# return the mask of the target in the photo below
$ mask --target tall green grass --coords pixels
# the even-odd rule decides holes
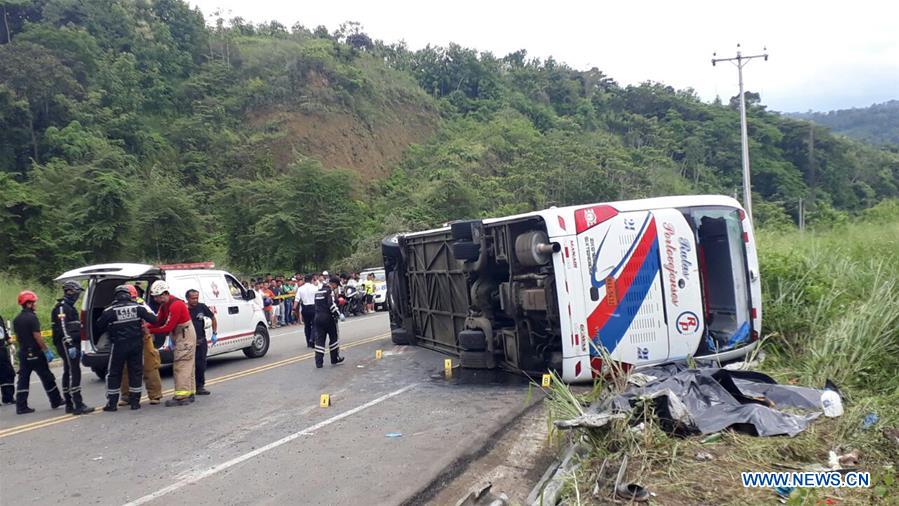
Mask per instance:
[[[47,286],[32,280],[22,280],[8,274],[0,273],[0,315],[6,322],[10,322],[21,310],[17,303],[17,297],[20,291],[28,289],[35,292],[39,299],[36,313],[41,321],[42,329],[49,329],[49,313],[56,299],[61,296],[61,289],[56,286]]]
[[[828,378],[853,390],[875,393],[899,392],[899,289],[899,222],[889,223],[860,223],[822,232],[762,233],[758,237],[763,285],[763,330],[771,335],[772,361],[765,366],[772,373],[791,376],[813,386],[820,386]]]

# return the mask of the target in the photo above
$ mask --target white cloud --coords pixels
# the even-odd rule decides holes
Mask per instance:
[[[445,45],[451,41],[501,56],[524,47],[534,57],[552,56],[577,68],[598,67],[624,85],[653,79],[679,88],[692,87],[705,99],[736,95],[736,69],[722,65],[711,67],[712,52],[731,56],[740,41],[747,52],[759,51],[766,44],[771,55],[769,62],[751,62],[744,75],[747,89],[762,93],[763,101],[773,109],[788,111],[856,107],[899,97],[899,36],[895,27],[899,3],[865,0],[838,3],[782,0],[746,2],[716,1],[575,1],[571,0],[531,1],[458,0],[450,2],[344,0],[340,2],[295,2],[284,0],[193,0],[207,15],[220,7],[227,17],[240,16],[256,22],[275,19],[288,27],[298,21],[310,28],[322,23],[332,30],[345,20],[361,21],[370,36],[387,41],[405,40],[413,50],[429,44]]]

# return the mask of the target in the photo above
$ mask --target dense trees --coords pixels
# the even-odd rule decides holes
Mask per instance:
[[[818,112],[794,113],[790,116],[811,121],[830,128],[834,131],[848,136],[877,144],[888,144],[899,145],[899,100],[891,100],[883,103],[874,104],[869,107],[830,111],[826,113]]]
[[[530,59],[524,50],[501,57],[452,44],[415,50],[371,38],[358,23],[348,22],[334,31],[220,18],[205,26],[203,15],[180,0],[98,0],[93,2],[0,0],[0,243],[0,268],[46,278],[78,264],[110,260],[182,261],[212,259],[238,270],[314,268],[339,262],[354,269],[377,261],[377,242],[383,234],[436,225],[456,218],[521,212],[543,207],[675,193],[704,192],[733,193],[740,185],[740,149],[737,111],[729,104],[701,102],[692,90],[677,90],[656,82],[624,87],[598,69],[579,71],[553,59]],[[795,215],[798,198],[807,199],[811,222],[831,220],[898,195],[899,154],[831,135],[826,128],[766,111],[757,95],[749,94],[749,120],[758,220],[784,227]],[[386,179],[374,180],[320,164],[297,142],[288,142],[289,150],[275,153],[272,144],[290,134],[284,123],[342,118],[331,144],[352,153],[365,141],[359,135],[391,117],[404,118],[412,110],[440,116],[437,132],[424,144],[411,146]],[[375,142],[397,142],[387,135]],[[411,120],[404,128],[421,128]]]

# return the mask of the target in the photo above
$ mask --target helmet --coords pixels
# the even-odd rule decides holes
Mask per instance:
[[[326,270],[325,270],[322,272],[322,276],[327,277],[329,277],[329,272]]]
[[[64,291],[71,291],[80,292],[84,290],[78,282],[73,280],[70,280],[63,283],[62,287]]]
[[[132,298],[131,293],[127,285],[118,285],[114,290],[114,296],[116,300],[129,300]]]
[[[331,276],[329,280],[329,283],[339,285],[341,284],[341,281],[339,277],[335,276]]]
[[[170,291],[169,285],[163,280],[156,280],[152,285],[150,289],[150,296],[156,296],[161,295]]]
[[[34,292],[27,290],[23,290],[25,291],[20,292],[17,299],[19,305],[21,306],[29,302],[38,302],[38,297]]]
[[[137,299],[139,295],[138,292],[137,288],[133,285],[128,284],[130,285],[126,285],[126,287],[129,292],[131,298],[133,299]]]

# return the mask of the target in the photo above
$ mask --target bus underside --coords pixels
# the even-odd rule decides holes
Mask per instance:
[[[447,229],[385,239],[382,245],[387,276],[392,337],[395,344],[414,344],[458,356],[463,367],[476,368],[502,367],[517,371],[532,372],[561,369],[562,357],[558,306],[552,255],[560,246],[549,242],[542,217],[531,216],[520,219],[488,224],[478,221],[457,222]]]

